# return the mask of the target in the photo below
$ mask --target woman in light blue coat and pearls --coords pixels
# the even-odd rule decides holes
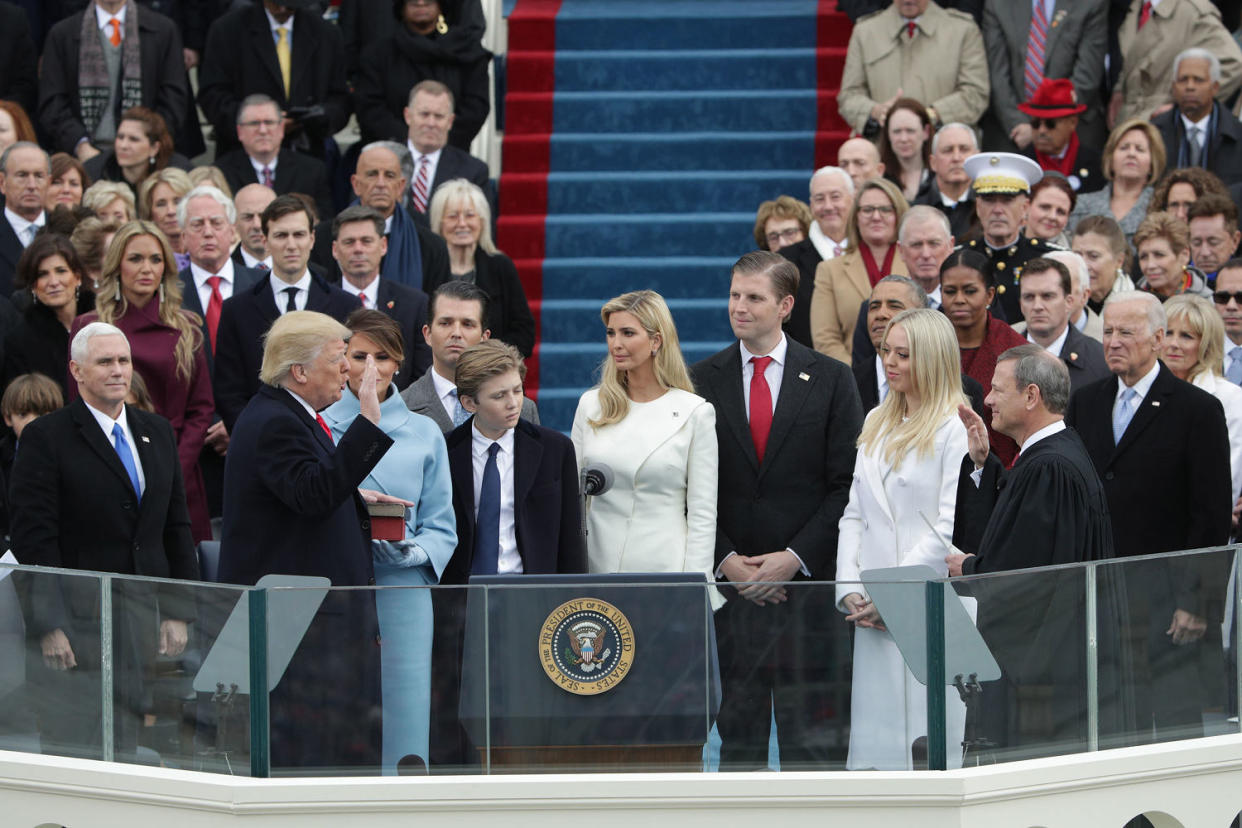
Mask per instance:
[[[395,442],[361,485],[416,503],[407,510],[405,538],[399,541],[372,541],[376,583],[381,587],[405,587],[376,590],[376,602],[382,642],[383,773],[396,775],[398,764],[409,765],[412,757],[420,757],[425,765],[428,749],[431,653],[433,630],[432,602],[429,590],[416,588],[436,584],[456,546],[456,530],[446,446],[438,426],[429,418],[410,411],[392,381],[403,358],[403,345],[399,326],[378,310],[358,310],[345,321],[352,334],[345,353],[349,364],[348,389],[339,401],[321,413],[338,441],[359,413],[358,391],[368,355],[375,359],[381,403],[380,428]]]

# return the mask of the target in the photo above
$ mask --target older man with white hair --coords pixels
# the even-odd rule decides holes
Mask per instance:
[[[1169,168],[1196,166],[1213,172],[1228,185],[1242,181],[1242,125],[1232,112],[1216,100],[1221,93],[1221,60],[1214,52],[1196,47],[1183,50],[1175,59],[1171,89],[1172,106],[1151,121],[1161,133],[1168,154]]]
[[[1165,338],[1166,318],[1162,304],[1153,295],[1136,291],[1112,297],[1104,305],[1104,349],[1112,376],[1080,389],[1071,398],[1064,422],[1079,432],[1104,486],[1112,519],[1115,554],[1126,558],[1218,546],[1227,542],[1231,527],[1232,488],[1227,427],[1222,406],[1213,395],[1175,377],[1158,359]],[[1145,674],[1135,685],[1140,730],[1161,740],[1202,736],[1204,711],[1224,704],[1223,688],[1203,679],[1196,665],[1220,658],[1220,622],[1226,579],[1222,558],[1193,557],[1127,562],[1125,569],[1131,639],[1146,641],[1139,666]]]
[[[808,237],[802,241],[783,248],[777,252],[798,266],[800,279],[794,307],[783,326],[787,335],[808,347],[813,347],[810,322],[810,308],[814,285],[815,271],[820,262],[843,255],[848,247],[847,222],[853,203],[855,184],[849,173],[840,167],[826,166],[817,170],[811,178],[809,202],[814,219],[809,228]]]

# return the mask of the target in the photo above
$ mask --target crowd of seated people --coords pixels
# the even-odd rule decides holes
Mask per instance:
[[[1105,0],[857,3],[837,104],[851,131],[835,165],[809,170],[807,196],[775,192],[757,208],[752,252],[720,276],[735,341],[718,354],[688,366],[667,303],[653,291],[625,292],[602,306],[599,335],[609,354],[575,416],[573,439],[544,427],[522,388],[538,330],[515,265],[493,240],[497,206],[486,165],[467,152],[489,114],[488,65],[479,0],[345,1],[336,24],[311,0],[185,4],[173,20],[137,0],[94,0],[29,35],[29,66],[0,91],[0,375],[3,379],[5,524],[19,562],[194,578],[193,545],[223,538],[221,579],[244,584],[287,569],[305,547],[308,571],[342,585],[466,583],[474,575],[687,570],[721,585],[710,593],[722,657],[722,768],[764,767],[773,720],[789,767],[913,767],[909,733],[863,746],[874,719],[852,741],[823,736],[850,714],[815,701],[826,679],[805,668],[842,658],[842,636],[819,634],[824,623],[861,629],[856,693],[876,676],[904,678],[866,591],[803,602],[773,583],[843,578],[878,561],[927,563],[943,576],[1069,561],[988,546],[1039,522],[997,525],[1005,501],[996,476],[1019,479],[1037,441],[1070,440],[1094,475],[1073,508],[1091,512],[1094,544],[1079,560],[1225,544],[1242,482],[1242,231],[1242,53],[1209,0],[1133,0],[1122,14]],[[316,625],[317,645],[355,647],[345,633],[380,632],[409,651],[360,654],[311,750],[289,732],[274,734],[273,755],[290,765],[462,767],[478,760],[456,720],[463,623],[460,601],[353,601],[359,627]],[[71,453],[96,448],[134,514],[161,482],[159,522],[140,525],[144,554],[95,559],[81,551],[80,503],[36,504],[49,487],[89,491]],[[1173,640],[1143,653],[1151,677],[1221,646],[1223,580],[1197,579],[1191,602],[1155,576],[1133,585],[1133,607]],[[914,497],[962,550],[947,557],[923,527],[893,514],[892,550],[857,529],[886,485],[864,481],[868,467],[899,468],[906,453],[921,471]],[[67,622],[41,605],[28,635],[47,701],[25,698],[31,716],[55,716],[59,672],[90,669]],[[1139,695],[1137,716],[1162,737],[1202,733],[1193,716],[1218,704],[1215,681],[1187,690]],[[136,627],[127,670],[182,652],[190,608],[161,596],[157,642]],[[1138,533],[1122,520],[1157,461],[1194,484],[1148,510],[1161,529]],[[409,504],[404,539],[375,541],[359,528],[365,497]],[[603,457],[619,472],[613,499],[579,502],[579,469]],[[380,702],[392,715],[358,746],[347,716]],[[116,700],[127,750],[142,741],[143,720],[126,694]],[[99,526],[99,549],[139,548],[120,519]],[[265,515],[304,519],[297,549]],[[794,641],[804,664],[789,666],[765,642]],[[333,137],[356,115],[363,140],[343,149]],[[957,506],[992,488],[992,514]],[[273,706],[329,704],[278,692]],[[197,110],[202,108],[215,154],[206,155]],[[648,497],[647,525],[627,518]],[[1032,734],[991,733],[1010,747]],[[62,723],[70,742],[84,733],[77,720]],[[299,656],[295,675],[324,669]],[[262,557],[245,543],[269,537]],[[908,710],[902,728],[926,727]]]

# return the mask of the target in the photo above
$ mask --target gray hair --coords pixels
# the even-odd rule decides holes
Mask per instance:
[[[450,203],[464,200],[472,207],[480,219],[482,228],[478,244],[486,253],[494,255],[498,252],[491,237],[491,220],[490,205],[486,196],[478,186],[464,178],[456,178],[443,183],[434,190],[428,209],[429,222],[432,230],[437,236],[442,235],[441,228],[443,217]]]
[[[1052,354],[1039,345],[1025,344],[1008,349],[998,357],[997,364],[1016,359],[1015,374],[1016,386],[1020,390],[1034,384],[1039,390],[1044,406],[1051,415],[1064,415],[1070,396],[1070,381],[1067,367],[1061,358]]]
[[[1176,57],[1173,65],[1175,77],[1183,61],[1189,59],[1207,60],[1210,68],[1210,80],[1218,83],[1221,79],[1221,66],[1219,58],[1212,52],[1206,49],[1198,47],[1193,47],[1182,51]]]
[[[855,186],[853,180],[845,170],[837,166],[825,166],[816,170],[813,174],[810,180],[813,183],[815,179],[834,174],[839,176],[843,179],[846,189],[852,197],[855,193]]]
[[[1070,275],[1072,292],[1076,293],[1082,290],[1083,286],[1089,285],[1089,273],[1086,262],[1080,254],[1070,251],[1059,250],[1045,254],[1044,258],[1059,262],[1066,267]]]
[[[957,128],[966,131],[970,138],[974,148],[977,152],[979,147],[977,137],[973,128],[966,124],[959,122],[951,122],[944,125],[936,131],[932,138],[930,151],[933,155],[937,152],[940,136],[947,130]]]
[[[1150,335],[1154,335],[1157,330],[1163,330],[1167,328],[1167,317],[1162,303],[1152,294],[1140,291],[1129,291],[1121,293],[1112,293],[1106,300],[1103,307],[1104,312],[1110,306],[1134,302],[1144,303],[1144,309]]]
[[[0,173],[7,174],[7,164],[11,154],[15,151],[23,149],[33,149],[38,151],[43,154],[47,167],[47,174],[51,176],[51,167],[50,156],[36,143],[29,141],[18,141],[6,148],[0,156]]]
[[[407,181],[411,181],[414,173],[413,159],[406,145],[393,141],[384,140],[371,142],[362,148],[360,155],[374,149],[384,149],[394,154],[399,162],[402,174]]]
[[[102,336],[117,335],[128,341],[121,329],[111,324],[97,321],[86,325],[75,335],[70,348],[71,359],[78,364],[84,364],[89,356],[90,342],[94,337]]]
[[[241,124],[244,111],[249,108],[257,106],[271,105],[276,108],[278,118],[282,116],[283,111],[279,103],[269,95],[261,93],[254,93],[244,97],[238,106],[236,113],[235,120],[236,124]]]
[[[942,210],[929,205],[912,205],[903,217],[898,232],[898,242],[904,244],[907,227],[912,224],[935,221],[943,230],[946,243],[952,239],[952,229],[948,218]]]
[[[412,107],[416,96],[421,92],[436,97],[447,95],[449,98],[451,108],[455,108],[455,97],[452,91],[448,86],[441,82],[433,79],[426,79],[417,83],[411,88],[407,97],[407,106]]]
[[[210,198],[224,209],[228,223],[232,225],[236,223],[237,219],[236,207],[231,199],[216,186],[208,184],[204,184],[193,188],[181,199],[176,208],[176,217],[179,226],[184,230],[187,222],[188,204],[193,198],[204,197]]]
[[[904,285],[911,293],[914,299],[913,307],[922,308],[928,308],[930,304],[927,294],[924,288],[915,281],[909,277],[895,274],[891,274],[883,277],[877,282],[877,288],[880,284],[887,283],[896,283]]]

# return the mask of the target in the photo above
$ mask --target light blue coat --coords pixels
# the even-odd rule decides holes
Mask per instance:
[[[405,540],[398,542],[372,541],[376,583],[382,587],[404,587],[377,590],[376,601],[381,636],[383,711],[383,773],[395,776],[397,761],[413,753],[427,760],[428,752],[431,647],[433,634],[433,617],[430,591],[424,587],[437,583],[457,544],[446,444],[439,428],[430,418],[411,412],[393,386],[382,405],[379,427],[395,442],[361,485],[414,502],[416,506],[407,510]],[[321,412],[334,437],[338,441],[359,413],[359,400],[346,388],[340,401]]]

